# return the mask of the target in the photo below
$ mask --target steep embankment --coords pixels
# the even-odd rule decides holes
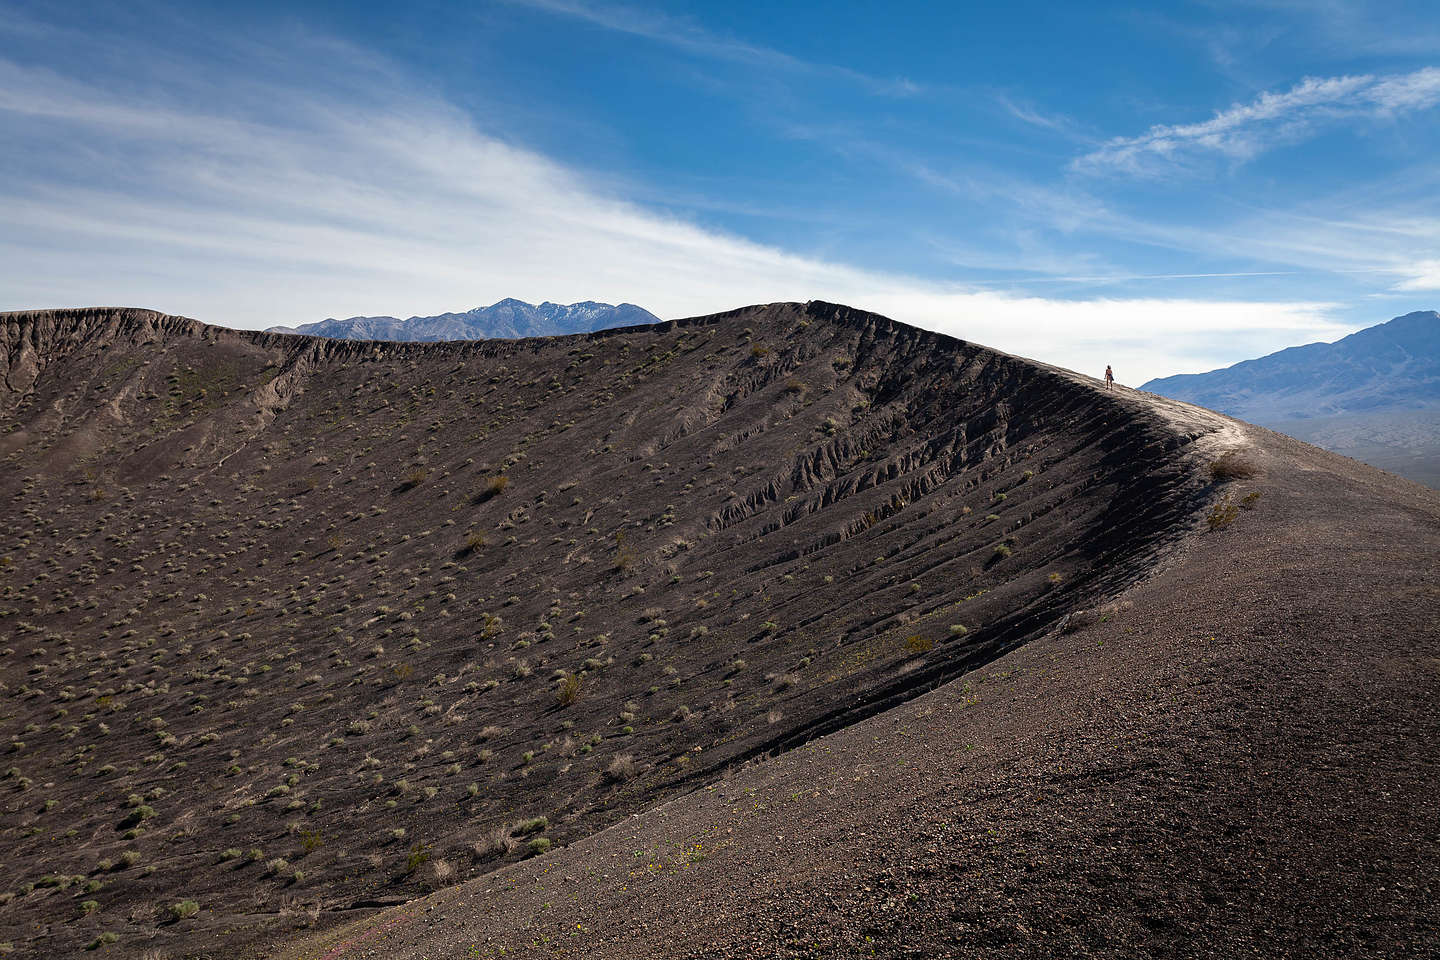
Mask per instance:
[[[991,661],[1141,578],[1192,529],[1213,485],[1201,469],[1235,428],[1202,410],[1102,393],[1075,376],[846,308],[818,303],[762,306],[713,317],[550,340],[384,345],[231,331],[144,311],[104,309],[0,315],[2,493],[13,534],[0,565],[1,730],[9,744],[0,835],[11,880],[0,904],[0,939],[55,955],[110,933],[117,949],[224,955],[301,922],[333,922],[585,836],[760,758],[849,726]],[[171,908],[188,899],[200,912],[177,920]]]
[[[285,960],[537,955],[602,960],[734,957],[1166,957],[1383,958],[1432,956],[1440,939],[1439,722],[1433,705],[1440,678],[1440,498],[1426,490],[1261,429],[1239,437],[1259,475],[1230,481],[1220,503],[1247,504],[1229,523],[1196,536],[1153,578],[1134,586],[1100,618],[1079,618],[932,692],[770,761],[728,774],[703,789],[549,855],[270,953]]]

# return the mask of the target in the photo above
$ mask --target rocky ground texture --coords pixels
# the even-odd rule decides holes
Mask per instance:
[[[535,341],[388,346],[228,331],[136,310],[5,315],[4,485],[14,532],[0,581],[5,774],[0,834],[11,876],[0,907],[0,939],[41,956],[95,948],[175,957],[806,956],[1422,956],[1437,940],[1434,692],[1440,673],[1440,502],[1432,492],[1265,431],[830,304],[782,304],[621,332]]]

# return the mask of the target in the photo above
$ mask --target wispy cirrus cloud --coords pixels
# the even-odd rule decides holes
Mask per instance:
[[[715,33],[693,22],[658,11],[625,4],[601,4],[575,0],[506,0],[512,4],[582,21],[607,30],[640,37],[702,56],[799,73],[829,75],[852,82],[873,94],[894,97],[908,97],[924,92],[922,85],[906,77],[877,77],[843,65],[819,63],[803,59],[774,48]]]
[[[1418,261],[1411,265],[1409,271],[1410,275],[1394,286],[1396,290],[1405,291],[1423,291],[1440,290],[1440,259],[1432,259]]]
[[[512,139],[388,66],[371,51],[304,35],[241,51],[205,46],[203,56],[244,61],[263,53],[267,70],[238,70],[220,82],[193,55],[127,44],[125,57],[106,62],[94,47],[104,42],[79,32],[26,47],[26,58],[0,56],[0,309],[104,303],[150,306],[234,326],[293,325],[330,316],[439,313],[501,299],[632,301],[666,317],[703,314],[761,301],[823,299],[844,302],[1016,353],[1091,372],[1110,362],[1127,382],[1213,367],[1293,343],[1350,332],[1323,298],[1187,297],[1171,295],[1068,299],[988,289],[802,254],[665,213]],[[1002,189],[1008,203],[1040,204],[1049,216],[1067,216],[1060,196],[1023,200]],[[1063,265],[1066,275],[1087,276],[1106,265],[1083,260]],[[994,193],[997,188],[976,183],[959,189]],[[84,72],[53,66],[84,62]]]
[[[1428,67],[1409,73],[1389,76],[1351,75],[1323,78],[1306,78],[1285,92],[1264,92],[1248,103],[1235,104],[1207,120],[1189,124],[1157,125],[1139,136],[1113,138],[1094,150],[1075,159],[1070,166],[1077,172],[1096,174],[1114,173],[1158,175],[1189,167],[1210,155],[1244,162],[1273,147],[1307,138],[1326,125],[1355,118],[1391,118],[1440,106],[1440,68]]]
[[[1090,138],[1079,133],[1075,120],[1062,114],[1045,111],[1008,93],[1000,92],[995,95],[995,102],[1007,113],[1014,118],[1028,125],[1068,137],[1089,140]]]

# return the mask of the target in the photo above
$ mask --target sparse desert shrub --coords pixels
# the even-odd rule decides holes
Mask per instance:
[[[469,532],[462,543],[460,553],[467,555],[476,553],[486,545],[486,541],[482,533],[476,532]]]
[[[1106,621],[1120,613],[1133,608],[1133,601],[1124,600],[1107,604],[1098,607],[1076,610],[1067,615],[1062,621],[1061,627],[1062,633],[1071,633],[1090,625]]]
[[[156,816],[156,811],[150,806],[145,804],[141,804],[131,811],[121,822],[121,827],[134,827],[147,820]]]
[[[428,469],[420,466],[416,466],[407,471],[402,477],[399,485],[401,490],[410,490],[415,488],[422,484],[427,478],[429,474]]]
[[[544,837],[535,837],[528,842],[527,848],[531,855],[540,855],[545,853],[551,848],[551,839]]]
[[[563,707],[567,707],[575,703],[579,698],[581,687],[581,681],[578,675],[571,674],[564,679],[559,686],[556,696],[558,704]]]
[[[1222,529],[1230,525],[1239,516],[1239,509],[1227,496],[1213,506],[1206,519],[1210,530]]]
[[[509,480],[505,474],[498,474],[485,481],[471,496],[472,503],[480,504],[500,495],[507,489]]]
[[[403,873],[408,876],[413,874],[430,859],[430,847],[418,841],[409,850],[404,864]]]
[[[265,867],[266,874],[271,875],[278,875],[289,866],[287,861],[282,858],[274,858],[266,862]]]
[[[511,832],[515,835],[524,836],[545,830],[548,826],[548,818],[543,816],[533,818],[521,821],[514,825]]]
[[[86,950],[95,950],[103,946],[116,943],[120,939],[118,934],[108,931],[100,934],[86,946]]]
[[[83,914],[88,915],[99,909],[99,905],[97,901],[93,900],[85,900],[80,903],[79,907]]]
[[[904,643],[905,647],[909,652],[918,654],[927,652],[934,648],[935,642],[933,639],[917,634],[906,637]]]
[[[1248,510],[1254,510],[1261,497],[1260,491],[1252,491],[1244,496],[1241,500],[1239,505],[1241,509]]]
[[[505,856],[512,852],[516,845],[509,829],[503,826],[494,829],[486,839],[472,844],[472,851],[475,859],[482,860],[492,856]]]
[[[200,909],[199,904],[193,900],[185,900],[169,906],[169,913],[172,918],[177,921],[183,920],[192,917],[198,913]]]
[[[1012,555],[1012,548],[1004,543],[995,545],[993,553],[997,559],[1007,558]]]
[[[455,881],[455,870],[447,860],[437,859],[430,862],[425,872],[425,880],[428,886],[437,889],[449,885]]]
[[[962,636],[968,634],[968,629],[962,624],[953,624],[949,626],[949,631],[952,636]]]
[[[1223,454],[1210,464],[1210,474],[1212,479],[1218,482],[1224,482],[1252,478],[1258,473],[1258,469],[1252,460],[1239,451],[1232,450]]]
[[[605,769],[605,779],[613,783],[619,783],[633,778],[637,771],[637,764],[633,756],[629,754],[617,754]]]
[[[623,533],[617,532],[615,536],[615,552],[614,569],[619,572],[626,572],[632,569],[636,560],[636,556],[633,550],[627,544]]]

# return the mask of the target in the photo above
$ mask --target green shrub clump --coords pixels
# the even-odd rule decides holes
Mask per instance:
[[[563,679],[556,694],[556,700],[560,706],[565,707],[572,705],[578,700],[581,688],[581,681],[579,676],[571,674]]]

